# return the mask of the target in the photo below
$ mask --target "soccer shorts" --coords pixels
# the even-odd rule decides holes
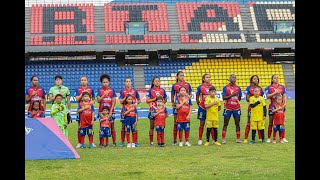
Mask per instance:
[[[149,110],[148,116],[149,120],[154,120],[155,117],[151,116],[151,112]]]
[[[278,125],[274,125],[273,128],[274,133],[275,132],[280,131],[278,132],[283,132],[285,128],[284,124],[280,124]]]
[[[232,114],[234,118],[239,118],[241,115],[241,110],[240,109],[234,110],[230,110],[224,109],[224,111],[223,116],[229,118],[230,118]]]
[[[136,117],[125,116],[124,121],[125,119],[125,131],[127,132],[131,132],[129,131],[134,132],[136,131],[136,130],[134,126],[134,124],[136,121]]]
[[[177,115],[177,111],[176,108],[173,108],[173,114],[176,115]]]
[[[250,128],[253,130],[261,130],[265,129],[265,120],[260,120],[262,121],[251,121],[250,124]]]
[[[99,131],[99,137],[102,138],[107,137],[111,137],[111,135],[110,128],[105,127],[101,127]]]
[[[201,121],[207,120],[206,119],[206,110],[202,108],[199,106],[198,111],[197,119]]]
[[[206,120],[205,123],[206,127],[209,128],[219,128],[219,124],[218,120]]]
[[[190,129],[190,122],[177,122],[177,128],[179,131],[186,130],[184,131],[189,131]]]
[[[93,129],[91,124],[90,126],[89,126],[85,128],[80,128],[80,136],[86,136],[84,135],[92,136],[93,134]]]
[[[155,127],[157,132],[164,132],[165,126],[157,126]]]

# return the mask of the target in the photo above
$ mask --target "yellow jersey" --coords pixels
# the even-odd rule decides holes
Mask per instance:
[[[221,102],[219,98],[215,97],[215,98],[210,97],[212,96],[207,96],[205,99],[205,105],[210,104],[216,101],[219,103],[208,108],[206,108],[206,120],[217,120],[219,119],[218,108],[220,105],[221,107]]]
[[[265,99],[261,96],[260,96],[256,98],[255,96],[251,96],[249,99],[249,103],[251,104],[255,104],[257,101],[261,100],[261,103],[256,106],[253,108],[251,108],[251,114],[250,121],[262,121],[263,119],[263,106],[267,106],[266,105]]]

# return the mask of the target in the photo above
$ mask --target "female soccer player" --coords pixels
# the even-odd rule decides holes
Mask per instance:
[[[133,98],[132,95],[128,94],[124,101],[124,106],[123,106],[121,114],[123,114],[125,122],[126,137],[127,141],[127,146],[128,148],[133,147],[135,147],[135,144],[137,140],[136,132],[135,130],[137,126],[138,122],[138,115],[137,111],[136,106],[133,102]],[[132,142],[131,144],[130,137],[130,130],[132,133]]]
[[[275,101],[276,99],[276,95],[280,95],[279,94],[283,96],[283,104],[284,110],[285,112],[285,108],[287,99],[286,92],[286,88],[282,85],[278,83],[278,76],[277,74],[273,74],[271,80],[271,85],[266,88],[267,92],[266,96],[271,100],[269,106],[269,119],[268,134],[268,138],[266,142],[270,144],[271,140],[270,138],[272,133],[273,122],[272,105]],[[288,142],[285,138],[285,130],[284,128],[283,136],[283,140],[284,142]]]
[[[40,110],[45,112],[46,108],[46,91],[38,85],[39,81],[38,82],[38,77],[34,76],[32,76],[31,79],[32,87],[31,87],[26,90],[26,94],[25,98],[27,103],[29,102],[28,112],[30,112],[32,109],[32,105],[34,101],[39,101],[40,105]]]
[[[173,140],[174,140],[172,145],[177,145],[177,114],[176,109],[175,100],[179,95],[179,91],[180,87],[185,87],[187,95],[191,98],[192,94],[192,88],[190,84],[186,82],[185,82],[184,78],[184,74],[182,71],[178,71],[176,75],[176,83],[172,85],[171,94],[171,99],[173,110],[174,118],[173,135]]]
[[[231,116],[232,114],[235,121],[236,129],[236,141],[237,143],[241,143],[240,136],[240,122],[241,110],[239,101],[241,100],[241,96],[242,94],[241,89],[240,87],[236,85],[236,77],[233,73],[232,75],[231,73],[229,81],[230,82],[228,85],[224,86],[222,93],[223,100],[225,101],[224,106],[224,114],[223,112],[224,118],[224,124],[222,132],[222,143],[225,144],[226,142],[226,135],[227,127]]]
[[[196,100],[198,107],[198,114],[197,119],[201,120],[200,121],[199,132],[198,136],[199,135],[198,145],[202,145],[202,136],[206,118],[206,110],[204,102],[205,104],[205,99],[209,94],[209,90],[213,85],[210,84],[211,78],[210,74],[206,73],[202,76],[202,84],[198,86],[196,93]],[[214,140],[214,134],[212,130],[211,135],[212,133],[212,137]]]
[[[111,131],[112,138],[113,142],[112,146],[115,147],[116,147],[116,132],[114,127],[114,123],[115,115],[114,109],[116,101],[116,92],[109,86],[110,80],[110,76],[106,74],[102,74],[100,77],[100,82],[101,82],[103,87],[102,87],[99,89],[97,97],[99,104],[98,116],[101,117],[102,107],[104,106],[108,106],[110,110],[109,117],[110,117]]]
[[[150,146],[152,146],[154,145],[153,141],[154,125],[154,117],[150,114],[152,113],[154,108],[156,108],[157,104],[156,103],[156,99],[158,96],[163,97],[164,100],[163,101],[165,104],[167,101],[167,96],[166,91],[162,88],[160,88],[160,80],[158,77],[154,77],[152,80],[151,88],[149,90],[146,96],[146,101],[149,105],[150,109],[149,110],[149,114],[148,116],[150,120],[149,138],[150,142]]]
[[[276,143],[276,134],[278,130],[279,132],[279,138],[281,143],[284,143],[283,138],[283,136],[285,128],[284,124],[285,120],[285,116],[284,111],[285,105],[283,102],[283,97],[279,94],[275,96],[275,101],[272,105],[273,121],[273,131],[274,129],[273,136],[273,143]]]
[[[133,104],[137,105],[138,104],[141,102],[139,93],[138,92],[135,88],[132,87],[132,83],[131,78],[127,77],[126,79],[125,77],[125,86],[127,86],[120,91],[120,95],[119,100],[121,105],[122,104],[123,106],[125,98],[126,98],[128,94],[132,95],[133,100]],[[120,121],[122,123],[121,132],[121,140],[120,147],[124,147],[125,132],[125,128],[124,123],[125,123],[124,119],[121,118]],[[137,140],[136,144],[135,142],[135,147],[139,147],[140,145]],[[138,140],[138,131],[136,128],[136,134]]]
[[[250,87],[249,85],[246,89],[247,93],[246,94],[246,101],[249,102],[249,98],[253,96],[254,96],[254,88],[257,87],[260,89],[260,96],[263,96],[264,93],[262,88],[258,85],[259,83],[259,77],[256,75],[252,75],[250,79]],[[248,119],[245,130],[245,134],[244,143],[248,143],[248,135],[250,131],[250,121],[251,111],[250,102],[248,105]],[[258,131],[259,141],[262,141],[262,137],[261,136],[260,131]]]
[[[82,100],[82,93],[84,92],[88,92],[90,99],[90,103],[93,107],[92,108],[94,109],[95,98],[95,94],[93,89],[89,87],[88,86],[88,80],[87,76],[81,76],[80,81],[81,85],[80,86],[77,90],[76,93],[75,98],[79,105]],[[78,143],[76,147],[76,148],[80,148],[81,147],[80,136],[80,122],[79,115],[77,119],[78,125],[78,130],[77,134],[78,138]]]
[[[179,133],[179,137],[180,143],[179,141],[179,146],[183,146],[183,142],[182,138],[183,130],[185,134],[185,145],[187,146],[191,146],[191,145],[188,140],[189,140],[190,128],[190,120],[192,109],[192,105],[191,98],[188,96],[187,91],[185,87],[181,86],[179,89],[179,96],[176,98],[175,102],[177,113],[177,126]]]

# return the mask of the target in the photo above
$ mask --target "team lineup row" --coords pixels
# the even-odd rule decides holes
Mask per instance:
[[[269,121],[268,128],[267,141],[264,136],[265,122],[267,113],[266,102],[262,96],[264,92],[259,85],[259,79],[257,75],[253,75],[250,79],[250,84],[247,88],[246,99],[249,103],[248,110],[248,119],[245,130],[244,143],[248,143],[248,135],[251,128],[252,132],[252,138],[249,144],[255,144],[255,139],[256,131],[258,131],[259,140],[263,143],[271,142],[271,135],[273,130],[273,143],[276,143],[276,133],[279,132],[279,138],[281,143],[288,142],[285,138],[285,130],[284,125],[285,117],[284,113],[287,99],[286,94],[286,89],[283,85],[279,84],[277,75],[272,75],[271,80],[271,84],[266,89],[266,96],[271,100],[268,109]],[[102,86],[98,91],[97,96],[94,98],[94,90],[88,86],[88,79],[85,75],[81,77],[81,85],[76,92],[76,100],[79,104],[77,112],[79,117],[78,140],[78,144],[75,148],[85,148],[84,139],[86,135],[89,137],[89,148],[94,148],[92,127],[95,115],[93,105],[97,99],[99,106],[97,117],[99,117],[100,123],[99,137],[100,139],[99,147],[108,146],[108,137],[112,137],[112,146],[116,146],[116,132],[114,126],[115,113],[114,109],[116,101],[116,93],[109,85],[111,79],[109,75],[104,74],[99,77]],[[202,84],[196,88],[196,101],[198,106],[199,132],[199,136],[198,145],[202,145],[202,136],[205,125],[207,127],[205,147],[209,145],[209,140],[210,134],[213,140],[212,143],[216,145],[221,145],[218,141],[218,130],[219,120],[218,111],[222,109],[220,99],[215,97],[216,90],[211,83],[211,78],[210,74],[206,73],[202,76]],[[192,107],[191,97],[192,87],[184,79],[184,73],[180,70],[176,75],[176,83],[172,85],[171,95],[171,99],[174,117],[173,136],[173,145],[185,146],[192,146],[189,142],[190,118]],[[130,78],[125,78],[125,88],[121,90],[119,100],[122,105],[121,116],[121,120],[122,125],[120,146],[123,147],[127,138],[127,147],[136,147],[140,146],[137,136],[138,132],[137,127],[138,123],[138,119],[136,107],[141,101],[138,91],[134,89]],[[167,101],[167,95],[165,90],[160,87],[160,78],[154,77],[152,81],[151,87],[147,93],[146,100],[150,108],[148,117],[150,120],[149,136],[150,146],[154,146],[153,139],[154,128],[156,129],[158,146],[163,147],[164,130],[168,113],[164,105]],[[70,92],[68,87],[62,85],[62,76],[58,75],[55,78],[55,86],[51,87],[48,94],[48,101],[52,102],[50,115],[56,122],[64,134],[68,137],[68,132],[67,127],[71,119],[70,114],[71,105],[70,100]],[[221,142],[226,144],[226,136],[227,128],[231,115],[234,118],[236,127],[236,142],[241,144],[240,135],[240,118],[241,114],[239,101],[241,100],[241,88],[236,85],[236,78],[235,74],[230,74],[229,83],[222,89],[222,98],[224,102],[224,124],[222,130],[222,137]],[[38,78],[34,75],[31,79],[32,86],[26,90],[26,102],[29,103],[28,112],[28,116],[34,118],[39,118],[44,117],[44,112],[46,108],[46,93],[44,89],[39,86]],[[183,131],[185,136],[185,141],[183,144]],[[130,139],[130,131],[132,135],[132,142]],[[176,141],[179,134],[179,143]]]

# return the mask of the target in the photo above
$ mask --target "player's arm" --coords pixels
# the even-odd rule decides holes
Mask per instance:
[[[63,110],[64,109],[63,106],[57,105],[52,105],[50,114],[51,116],[54,115],[59,112]]]
[[[82,98],[82,93],[80,94],[79,95],[77,90],[75,98],[78,103]]]
[[[260,101],[256,101],[255,103],[253,98],[250,98],[250,102],[249,106],[252,108],[253,108],[260,104]]]
[[[238,98],[239,101],[241,101],[242,92],[240,87],[238,87],[239,91]]]
[[[50,88],[49,93],[49,97],[48,98],[49,102],[54,102],[55,101],[55,97],[53,95],[53,88]]]
[[[137,104],[140,104],[141,102],[140,95],[137,90],[135,90],[137,102]]]
[[[99,103],[101,103],[104,98],[106,97],[107,93],[105,93],[101,94],[99,90],[99,95],[97,96],[98,102]]]
[[[201,86],[202,85],[198,86],[196,93],[196,102],[199,107],[200,102],[200,98],[199,100],[200,97],[200,94],[201,90],[200,92],[201,87],[200,89]]]
[[[163,95],[164,101],[164,105],[167,101],[167,95],[165,89],[162,88],[164,92],[164,97]]]
[[[246,101],[249,102],[250,94],[250,86],[248,86],[246,90],[247,91],[246,96]]]
[[[71,105],[70,98],[70,94],[66,96],[67,101],[67,105],[69,112],[71,109]]]
[[[233,93],[227,96],[226,93],[226,86],[223,88],[222,95],[223,100],[227,100],[236,95],[236,93]]]
[[[267,105],[263,106],[263,114],[264,118],[265,118],[267,114],[267,110],[266,106]]]
[[[190,84],[188,82],[189,94],[190,99],[192,95],[192,88]]]
[[[175,101],[174,97],[175,99],[175,94],[174,85],[172,85],[171,94],[171,102],[173,107],[174,105],[174,99]]]
[[[91,125],[93,125],[94,121],[95,114],[93,110],[92,113],[92,118]]]
[[[28,88],[26,91],[26,94],[25,98],[26,102],[30,102],[32,97],[36,95],[35,94],[38,92],[34,91],[33,92],[29,97]]]
[[[43,95],[42,100],[44,111],[46,111],[46,94],[44,90],[42,91],[44,92]]]
[[[192,103],[190,98],[189,100],[190,110],[188,114],[187,119],[191,120],[190,119],[192,111]]]
[[[81,113],[85,110],[89,108],[87,107],[89,106],[85,105],[81,107],[79,103],[77,113]]]
[[[280,92],[279,90],[276,90],[272,93],[271,94],[270,87],[269,85],[267,88],[267,95],[266,93],[267,98],[271,99],[272,97],[273,99],[273,95],[274,96]]]
[[[176,108],[178,109],[183,106],[184,103],[188,101],[184,100],[181,102],[182,103],[176,102]]]
[[[283,98],[284,108],[286,106],[287,100],[287,94],[283,94]]]

